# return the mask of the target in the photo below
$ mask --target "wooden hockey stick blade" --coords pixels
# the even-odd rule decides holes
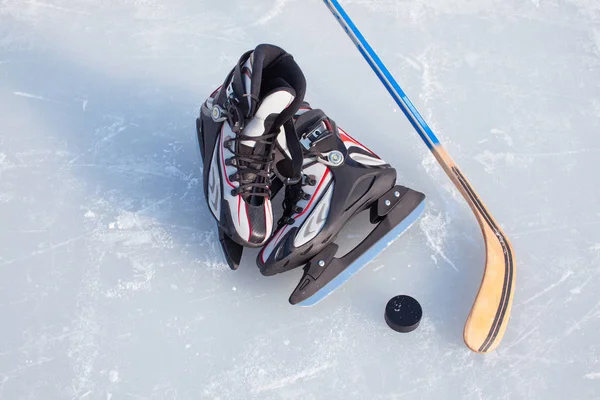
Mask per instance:
[[[484,353],[491,351],[498,346],[505,332],[511,309],[515,280],[515,265],[513,251],[509,241],[460,170],[440,143],[436,136],[378,56],[337,0],[324,0],[330,11],[341,25],[348,36],[355,44],[364,58],[411,123],[419,135],[470,206],[481,228],[485,244],[486,261],[481,285],[466,323],[463,336],[467,346],[475,352]]]
[[[480,226],[485,244],[486,261],[481,285],[465,325],[463,336],[466,345],[472,350],[479,353],[485,353],[494,350],[499,344],[506,329],[511,310],[515,280],[515,269],[514,252],[508,239],[460,170],[442,146],[438,144],[433,151],[434,155],[467,202],[472,210]]]

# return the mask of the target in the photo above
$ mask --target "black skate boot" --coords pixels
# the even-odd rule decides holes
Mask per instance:
[[[227,261],[231,269],[237,269],[242,256],[243,246],[261,247],[271,235],[273,224],[271,204],[271,168],[275,138],[285,126],[285,137],[290,138],[291,150],[299,159],[293,168],[299,177],[302,154],[293,125],[292,117],[303,102],[306,84],[304,76],[292,56],[279,47],[263,44],[244,54],[226,78],[223,85],[212,94],[201,107],[200,116],[197,120],[197,133],[203,164],[204,193],[210,209],[218,224],[219,239]]]
[[[342,130],[320,110],[313,110],[305,103],[295,118],[295,124],[303,149],[302,182],[286,187],[283,216],[279,221],[277,230],[258,255],[257,263],[263,275],[272,275],[305,265],[303,278],[289,299],[290,303],[305,306],[314,305],[336,289],[375,257],[395,239],[401,235],[420,215],[424,208],[424,194],[396,184],[396,170]],[[340,258],[335,258],[338,247],[334,242],[338,233],[349,220],[362,211],[370,209],[370,222],[375,226],[373,231],[355,248]],[[284,136],[279,136],[277,140],[281,159],[274,169],[279,172],[289,169],[291,157]]]

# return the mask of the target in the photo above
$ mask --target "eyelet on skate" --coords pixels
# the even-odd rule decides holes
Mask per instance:
[[[285,217],[284,221],[283,222],[288,225],[293,225],[295,221],[295,219],[291,217]]]
[[[312,175],[304,175],[304,180],[303,184],[305,185],[314,186],[316,185],[316,180],[314,176]]]
[[[225,165],[228,166],[236,166],[237,164],[237,162],[235,158],[226,158],[225,161]]]
[[[239,175],[236,173],[229,175],[229,180],[232,182],[237,181],[239,179]]]
[[[303,208],[296,205],[295,204],[292,208],[292,211],[297,214],[301,213],[303,210]]]
[[[300,196],[302,200],[308,201],[309,199],[310,201],[310,194],[302,191]]]
[[[232,189],[230,193],[231,193],[232,196],[237,196],[239,194],[237,190],[236,189]]]

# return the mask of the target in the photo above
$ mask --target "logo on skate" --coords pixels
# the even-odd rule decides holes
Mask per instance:
[[[316,218],[311,218],[308,222],[307,233],[310,234],[317,232],[324,225],[328,212],[328,208],[329,210],[328,204],[321,203],[319,208],[316,213]]]
[[[302,226],[295,238],[294,245],[298,247],[303,245],[314,238],[323,228],[326,222],[330,207],[331,199],[333,192],[333,183],[328,189],[324,196],[320,199],[316,207]]]

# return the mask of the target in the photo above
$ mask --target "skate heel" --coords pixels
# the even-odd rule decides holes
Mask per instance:
[[[228,236],[225,233],[222,229],[218,229],[219,238],[219,242],[225,259],[232,270],[237,270],[241,261],[242,256],[243,252],[243,246],[239,244],[234,241]]]
[[[311,259],[304,268],[304,273],[298,285],[290,297],[288,302],[302,306],[311,306],[318,303],[342,285],[377,256],[412,225],[423,212],[425,205],[425,195],[412,189],[397,185],[387,192],[372,205],[370,212],[370,222],[376,226],[368,236],[357,246],[345,255],[339,258],[335,257],[338,247],[335,243],[332,243]]]

